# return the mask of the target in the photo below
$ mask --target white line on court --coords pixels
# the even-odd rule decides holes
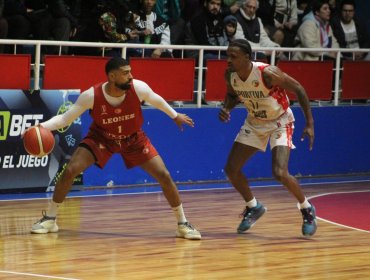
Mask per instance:
[[[68,199],[74,198],[95,197],[113,196],[136,195],[162,193],[162,190],[152,191],[138,192],[126,193],[108,194],[88,195],[90,194],[84,195],[75,195],[67,196]],[[317,185],[324,184],[335,184],[354,183],[358,183],[369,182],[370,180],[356,180],[352,181],[348,180],[349,181],[325,182],[326,181],[320,182],[314,182],[300,183],[301,186]],[[232,189],[231,184],[227,187],[213,188],[212,187],[195,189],[181,190],[179,189],[180,192],[203,191],[221,190],[226,189]],[[52,199],[50,195],[50,197],[34,198],[28,198],[8,199],[0,200],[1,202],[20,201],[44,200]],[[276,184],[262,185],[260,186],[251,184],[251,187],[254,188],[277,187],[282,185],[276,182]],[[229,184],[227,183],[221,183],[224,184]],[[88,190],[82,190],[85,191],[90,191]],[[159,185],[155,187],[160,187]],[[114,190],[114,188],[111,189]]]
[[[38,277],[52,279],[69,280],[79,280],[81,279],[74,278],[70,278],[60,277],[44,275],[39,274],[25,273],[20,272],[8,271],[0,270],[0,274],[2,273],[6,274],[21,275],[25,276]]]
[[[321,218],[318,215],[317,218],[318,219],[323,221],[337,226],[346,228],[362,232],[370,233],[370,231],[365,230],[353,227],[348,226],[338,223],[328,220]],[[359,190],[361,191],[348,191],[336,192],[320,194],[312,196],[311,195],[308,199],[319,197],[336,194],[354,193],[369,192],[368,190],[363,190],[365,191]]]

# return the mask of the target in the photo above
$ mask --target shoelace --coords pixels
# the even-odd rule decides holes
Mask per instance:
[[[178,225],[183,225],[193,230],[196,229],[188,222],[184,222],[186,223],[181,223]]]
[[[37,222],[40,223],[41,223],[47,220],[53,219],[52,218],[47,216],[46,213],[46,211],[44,210],[42,210],[42,213],[43,217]]]
[[[249,216],[251,215],[253,210],[251,209],[253,208],[250,208],[246,207],[243,211],[243,212],[239,214],[239,216],[240,218]]]
[[[311,210],[309,209],[301,209],[302,214],[304,218],[304,221],[307,222],[312,223],[313,221],[313,215],[311,214]]]

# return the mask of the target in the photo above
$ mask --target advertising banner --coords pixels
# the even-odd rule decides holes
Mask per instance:
[[[18,90],[0,90],[0,191],[17,189],[40,188],[51,189],[55,184],[62,171],[81,139],[81,119],[78,119],[68,126],[57,131],[53,132],[55,139],[55,146],[53,150],[49,155],[39,158],[29,155],[24,148],[21,136],[24,131],[29,127],[45,121],[54,116],[65,112],[76,100],[79,95],[79,90],[43,90],[30,93],[26,91]],[[74,185],[82,185],[82,174],[74,180]]]

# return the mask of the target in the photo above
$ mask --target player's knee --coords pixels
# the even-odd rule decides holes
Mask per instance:
[[[80,172],[77,168],[72,165],[67,165],[63,172],[62,176],[63,180],[65,180],[72,181]]]
[[[168,170],[166,169],[164,169],[160,171],[156,174],[156,178],[161,184],[161,182],[165,183],[171,181],[172,179],[170,174]]]
[[[273,168],[272,172],[274,177],[277,181],[282,182],[287,178],[289,174],[288,175],[288,170],[284,168],[274,167],[276,168]]]
[[[228,164],[224,167],[225,173],[229,179],[233,179],[233,178],[237,177],[237,175],[239,170],[231,165],[229,164]]]

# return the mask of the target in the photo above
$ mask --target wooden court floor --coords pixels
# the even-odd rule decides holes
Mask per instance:
[[[175,218],[161,193],[117,196],[74,198],[67,199],[61,208],[58,223],[61,229],[59,233],[40,235],[29,234],[30,226],[41,216],[41,210],[46,207],[46,200],[13,201],[2,201],[0,208],[1,225],[0,238],[0,279],[84,279],[88,280],[109,279],[169,279],[178,280],[187,279],[370,279],[370,233],[342,227],[319,220],[319,228],[317,234],[310,239],[301,236],[301,216],[291,195],[281,187],[253,188],[255,196],[264,203],[268,210],[264,217],[246,234],[236,234],[236,228],[240,220],[239,215],[243,208],[243,202],[237,193],[232,189],[181,192],[183,202],[188,219],[201,231],[203,238],[200,242],[174,238]],[[304,190],[308,196],[341,191],[370,190],[370,182],[306,186]]]

